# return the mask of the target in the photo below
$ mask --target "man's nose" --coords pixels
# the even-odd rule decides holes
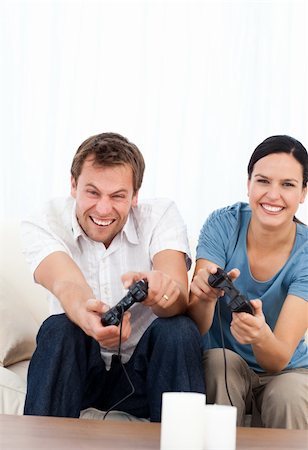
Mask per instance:
[[[111,213],[112,209],[112,203],[109,198],[105,197],[99,200],[96,205],[96,210],[99,215],[104,216],[105,216]]]

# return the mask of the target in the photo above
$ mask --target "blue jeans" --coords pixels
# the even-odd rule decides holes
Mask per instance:
[[[40,328],[37,338],[37,347],[31,360],[28,373],[27,391],[24,414],[31,415],[70,417],[79,417],[80,411],[89,407],[106,410],[129,394],[131,388],[117,357],[114,355],[110,370],[106,370],[105,363],[101,357],[99,344],[92,338],[88,336],[64,314],[50,316]],[[161,407],[162,393],[168,391],[205,392],[202,361],[201,337],[195,323],[187,316],[177,316],[169,318],[157,318],[149,327],[140,340],[131,358],[124,366],[135,389],[135,393],[118,405],[116,409],[140,417],[146,417],[155,422],[159,422],[161,418]]]

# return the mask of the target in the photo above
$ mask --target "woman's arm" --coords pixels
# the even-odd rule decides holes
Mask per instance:
[[[284,369],[290,361],[299,342],[307,330],[308,324],[308,302],[301,298],[293,295],[288,295],[280,313],[275,327],[273,331],[269,327],[266,322],[262,310],[262,302],[259,300],[251,300],[252,304],[255,310],[254,316],[245,313],[233,314],[231,326],[231,331],[233,335],[240,343],[247,344],[251,344],[258,364],[265,370],[271,372],[278,372]]]
[[[202,259],[197,259],[196,266],[192,282],[191,282],[189,299],[188,314],[195,322],[197,325],[201,334],[207,333],[212,324],[217,299],[220,295],[220,291],[209,286],[208,281],[209,275],[216,273],[218,265],[208,260]]]

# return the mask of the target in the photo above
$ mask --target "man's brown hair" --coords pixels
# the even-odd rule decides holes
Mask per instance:
[[[127,164],[132,168],[133,176],[133,184],[134,192],[137,192],[140,188],[142,183],[145,166],[144,159],[141,153],[135,144],[131,143],[128,139],[116,133],[102,133],[88,138],[79,147],[73,159],[71,167],[71,173],[76,182],[76,184],[81,173],[84,162],[89,156],[93,156],[93,164],[99,166],[110,166]]]

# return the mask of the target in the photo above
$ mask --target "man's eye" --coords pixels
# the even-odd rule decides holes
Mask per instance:
[[[262,179],[258,179],[257,182],[260,183],[264,183],[264,184],[268,183],[268,180]]]
[[[290,182],[287,182],[283,183],[283,186],[288,187],[292,187],[296,186],[292,183]]]
[[[92,196],[96,196],[99,194],[95,191],[89,190],[87,190],[87,193]]]

